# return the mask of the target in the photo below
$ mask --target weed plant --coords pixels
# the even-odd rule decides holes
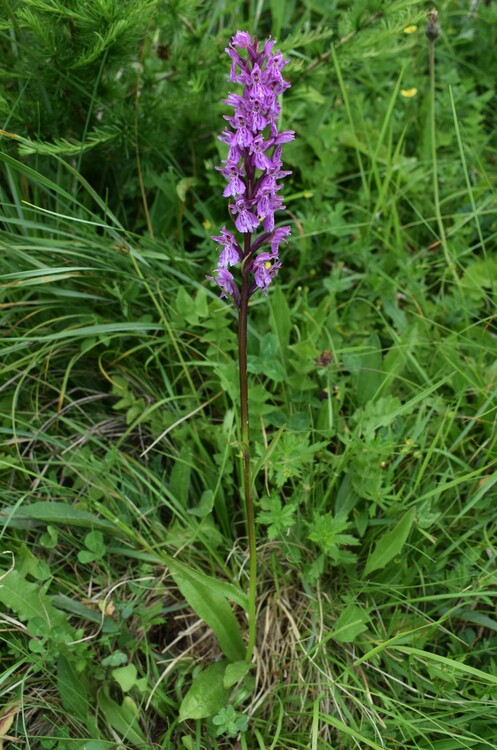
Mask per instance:
[[[4,0],[0,11],[2,143],[0,152],[2,356],[0,366],[1,606],[0,745],[45,750],[175,749],[342,750],[356,749],[443,750],[496,748],[497,639],[495,554],[497,338],[495,318],[497,212],[495,78],[497,4],[441,0],[431,79],[424,4],[412,0],[218,3],[93,0]],[[227,221],[222,178],[213,168],[224,157],[218,134],[226,89],[224,47],[237,28],[275,37],[290,62],[282,122],[298,136],[284,151],[292,173],[284,192],[292,235],[275,288],[251,301],[248,359],[259,575],[258,628],[253,669],[243,662],[248,578],[239,442],[236,318],[204,278],[214,265],[216,249],[209,236]]]

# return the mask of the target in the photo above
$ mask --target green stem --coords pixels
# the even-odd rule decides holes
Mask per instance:
[[[255,526],[254,510],[251,490],[248,395],[247,362],[247,334],[249,283],[248,274],[242,263],[242,278],[239,314],[239,368],[241,435],[243,462],[243,476],[249,556],[248,624],[248,641],[246,655],[246,661],[251,663],[256,637],[256,605],[257,571]],[[244,259],[248,258],[250,250],[250,235],[246,234],[245,238]]]

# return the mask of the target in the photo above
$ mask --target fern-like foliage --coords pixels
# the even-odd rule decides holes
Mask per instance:
[[[79,141],[62,138],[57,138],[50,142],[36,141],[29,139],[22,139],[18,149],[20,156],[26,156],[37,154],[50,156],[62,156],[67,157],[74,156],[78,156],[100,146],[107,145],[119,137],[119,132],[116,130],[104,129],[96,129],[87,135],[85,141]]]
[[[317,42],[326,41],[334,36],[334,32],[332,28],[327,28],[320,24],[316,29],[308,28],[304,28],[296,31],[286,37],[282,43],[282,46],[285,50],[305,48]]]
[[[0,50],[4,64],[0,71],[0,126],[19,137],[3,141],[7,148],[15,148],[21,156],[76,158],[78,167],[100,192],[108,192],[119,205],[131,205],[140,194],[137,172],[137,153],[140,154],[143,179],[172,165],[178,177],[192,173],[191,162],[202,163],[201,151],[211,152],[215,139],[212,134],[218,129],[219,104],[222,94],[224,60],[222,52],[229,34],[219,40],[210,9],[190,0],[164,3],[156,0],[22,0],[16,4],[4,3],[9,10],[8,17],[0,18]],[[44,170],[56,169],[55,163],[48,159]],[[185,145],[185,133],[191,144]]]

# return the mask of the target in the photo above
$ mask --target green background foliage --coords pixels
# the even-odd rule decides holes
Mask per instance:
[[[346,750],[357,747],[439,750],[496,748],[497,641],[495,552],[497,337],[495,321],[497,3],[441,0],[434,91],[430,85],[424,4],[410,0],[212,2],[141,0],[4,0],[0,6],[1,248],[0,478],[1,608],[0,733],[41,749],[206,748]],[[249,325],[250,403],[260,579],[256,668],[248,671],[243,660],[247,570],[238,433],[236,314],[205,278],[217,261],[212,235],[229,220],[222,179],[215,169],[224,153],[219,141],[229,65],[223,48],[237,28],[275,37],[289,60],[282,123],[298,135],[286,148],[285,222],[293,225],[281,272],[267,297],[253,296]]]

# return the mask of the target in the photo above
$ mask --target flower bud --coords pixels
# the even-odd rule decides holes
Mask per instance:
[[[438,12],[434,7],[431,11],[427,11],[426,18],[427,16],[427,23],[425,31],[426,36],[431,42],[435,42],[440,34],[440,28]]]

